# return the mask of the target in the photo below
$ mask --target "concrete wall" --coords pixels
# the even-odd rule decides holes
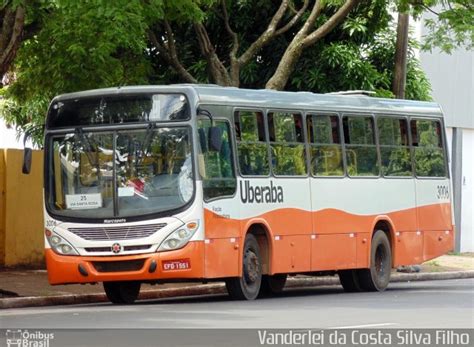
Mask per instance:
[[[462,150],[460,155],[461,165],[460,191],[461,199],[461,224],[456,226],[456,233],[461,232],[460,245],[460,252],[474,252],[474,167],[474,162],[473,158],[474,148],[474,129],[462,129],[462,137],[461,146]],[[452,153],[453,138],[452,140],[453,128],[447,126],[447,143],[450,157]],[[450,158],[450,166],[452,163],[454,158]]]
[[[13,266],[39,266],[43,264],[44,260],[43,254],[44,244],[43,234],[44,230],[43,217],[43,151],[34,151],[32,169],[29,175],[22,174],[23,151],[18,149],[0,149],[0,188],[2,193],[0,201],[0,265],[8,267]]]
[[[473,158],[474,150],[474,129],[463,129],[462,134],[463,141],[462,142],[463,149],[462,150],[462,167],[461,190],[462,201],[461,212],[461,252],[474,252],[474,169],[474,162]]]
[[[474,252],[474,191],[473,187],[474,181],[474,81],[474,51],[460,48],[448,55],[435,49],[431,52],[420,52],[421,65],[432,85],[434,101],[438,102],[443,109],[445,116],[445,122],[448,129],[448,145],[452,146],[452,132],[455,127],[462,135],[461,147],[457,148],[455,154],[457,162],[462,165],[460,180],[453,183],[458,186],[453,190],[461,195],[460,222],[455,231],[460,232],[460,252]],[[421,26],[421,35],[425,34],[426,28]],[[426,13],[425,18],[433,18],[430,14]]]

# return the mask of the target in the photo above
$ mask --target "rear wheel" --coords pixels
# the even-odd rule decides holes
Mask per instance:
[[[372,238],[371,247],[370,269],[366,269],[358,270],[358,277],[361,288],[366,291],[382,291],[386,289],[390,280],[392,259],[390,243],[388,238],[384,231],[378,229]]]
[[[103,284],[106,295],[109,300],[110,301],[115,304],[132,304],[137,298],[139,294],[141,283],[133,281],[126,281],[122,282],[104,282]]]
[[[286,284],[287,276],[286,274],[277,274],[275,275],[264,275],[262,278],[262,282],[260,290],[260,296],[268,296],[278,294],[282,292],[285,285]]]
[[[226,287],[231,298],[237,300],[254,300],[258,296],[262,280],[262,267],[258,243],[254,235],[248,234],[245,239],[243,253],[242,277],[236,278],[231,278],[226,280]]]
[[[341,284],[346,292],[359,292],[362,290],[359,279],[358,270],[340,270],[342,271],[338,271],[338,274]]]

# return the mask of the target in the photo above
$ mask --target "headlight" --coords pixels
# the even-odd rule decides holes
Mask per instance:
[[[189,222],[184,226],[173,232],[169,235],[166,238],[160,245],[156,251],[164,251],[175,250],[184,247],[192,237],[196,231],[198,229],[199,225],[197,221],[192,221],[194,222]]]
[[[63,238],[55,234],[48,230],[46,230],[45,234],[48,241],[48,242],[53,250],[57,253],[63,255],[78,255],[78,253],[72,245],[67,241]]]

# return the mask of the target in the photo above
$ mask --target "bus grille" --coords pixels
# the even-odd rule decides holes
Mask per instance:
[[[92,263],[95,269],[99,272],[112,272],[133,271],[137,271],[142,269],[145,261],[145,259],[136,259],[138,260],[118,261],[93,261]]]
[[[145,250],[149,249],[152,245],[148,245],[150,244],[146,245],[137,245],[127,246],[123,246],[123,250],[126,251],[130,251]],[[97,252],[95,253],[104,252],[112,252],[111,247],[85,247],[87,248],[83,248],[88,252]]]
[[[166,223],[161,223],[157,224],[143,225],[124,227],[125,226],[109,227],[85,228],[69,228],[68,230],[74,234],[84,239],[89,240],[101,241],[108,240],[122,240],[142,238],[150,236],[167,225]]]

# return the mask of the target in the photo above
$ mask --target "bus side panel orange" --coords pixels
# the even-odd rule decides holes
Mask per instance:
[[[419,229],[423,231],[436,230],[452,230],[451,205],[448,203],[442,203],[438,204],[434,204],[425,206],[418,207]]]
[[[240,238],[222,238],[220,239],[208,239],[205,244],[205,278],[236,277],[240,276],[239,272],[240,256],[241,249]]]
[[[454,233],[448,230],[446,231],[424,231],[423,262],[434,258],[453,250],[454,246]]]
[[[222,238],[241,237],[240,222],[238,219],[225,218],[225,217],[211,211],[205,208],[204,210],[205,237],[209,239],[218,238]]]
[[[272,261],[271,262],[272,266],[271,273],[277,273],[305,272],[310,269],[311,249],[311,240],[310,235],[296,235],[288,236],[279,236],[273,243]]]
[[[311,224],[312,213],[304,210],[292,208],[283,208],[270,212],[266,213],[262,216],[270,226],[273,234],[276,235],[307,235],[311,234],[312,225]]]
[[[356,236],[356,268],[369,268],[370,249],[371,233],[357,233]]]
[[[394,266],[407,265],[420,264],[423,260],[423,236],[422,232],[399,232],[396,239]]]
[[[347,234],[319,234],[312,241],[312,258],[311,271],[335,270],[342,269],[356,268],[356,263],[357,247],[355,235]]]
[[[412,232],[417,230],[416,208],[410,208],[405,210],[390,212],[388,215],[392,222],[395,229],[394,231],[410,231]]]
[[[357,215],[348,213],[341,210],[333,209],[325,209],[313,213],[314,227],[314,232],[317,234],[344,234],[357,233],[370,231],[373,223],[374,216],[368,215]]]

